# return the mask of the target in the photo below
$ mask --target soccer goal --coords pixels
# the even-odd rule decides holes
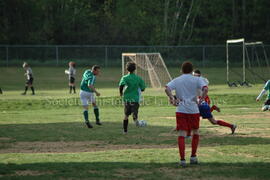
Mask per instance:
[[[226,41],[226,51],[227,73],[227,82],[229,86],[250,86],[250,83],[256,84],[257,83],[262,83],[266,82],[269,77],[270,73],[269,60],[268,62],[267,54],[264,47],[263,42],[251,42],[247,43],[244,38],[240,39],[234,39]]]
[[[141,77],[146,83],[148,87],[156,88],[160,88],[165,86],[172,79],[170,74],[168,70],[160,53],[122,53],[122,75],[123,75],[127,73],[126,66],[127,62],[132,62],[136,63],[137,67],[136,71],[135,73]]]

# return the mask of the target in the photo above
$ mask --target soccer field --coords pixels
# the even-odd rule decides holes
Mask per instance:
[[[88,129],[84,124],[78,93],[78,87],[83,69],[77,69],[77,94],[68,94],[68,81],[64,73],[64,68],[37,68],[33,67],[36,92],[35,96],[28,95],[24,96],[20,95],[24,87],[23,68],[0,68],[1,73],[6,76],[0,76],[0,86],[4,92],[0,97],[0,179],[150,179],[229,179],[270,179],[270,157],[269,153],[270,145],[270,112],[260,112],[262,102],[256,103],[255,99],[262,87],[262,83],[249,88],[230,88],[225,85],[225,69],[214,68],[203,69],[210,82],[210,89],[209,94],[213,102],[220,106],[221,113],[214,112],[215,117],[238,125],[235,135],[230,135],[230,129],[223,127],[211,125],[207,120],[201,120],[200,139],[200,146],[198,150],[199,165],[180,168],[176,133],[171,130],[175,127],[175,108],[169,105],[163,89],[159,90],[147,89],[144,95],[144,104],[140,107],[139,119],[147,120],[148,126],[139,128],[135,127],[130,117],[129,132],[126,136],[122,134],[123,109],[118,94],[118,84],[121,70],[117,68],[103,69],[96,85],[102,95],[97,99],[100,109],[100,114],[103,125]],[[186,154],[188,162],[189,160],[191,139],[187,139]],[[177,68],[168,69],[174,78],[179,72]],[[94,113],[89,109],[90,121],[94,122]]]

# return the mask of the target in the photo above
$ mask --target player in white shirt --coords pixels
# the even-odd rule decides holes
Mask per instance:
[[[177,107],[176,110],[176,123],[177,125],[176,130],[179,131],[178,142],[180,157],[180,165],[184,167],[186,166],[185,155],[185,139],[187,132],[191,130],[193,134],[192,141],[192,151],[190,161],[191,164],[197,164],[198,162],[196,155],[198,145],[199,141],[199,124],[200,116],[197,99],[199,89],[202,90],[202,94],[201,98],[203,99],[207,94],[208,90],[206,82],[202,78],[196,77],[192,75],[193,67],[192,63],[188,62],[184,62],[181,67],[182,71],[182,75],[174,79],[167,84],[165,91],[170,100],[171,104]],[[172,94],[172,91],[175,91],[176,95],[176,99]]]
[[[69,91],[70,95],[72,92],[72,88],[73,90],[73,92],[76,93],[75,84],[75,79],[76,71],[75,66],[76,66],[75,62],[71,62],[73,61],[69,62],[69,69],[67,70],[65,70],[65,74],[68,74],[69,78],[69,83],[70,93]]]
[[[22,95],[26,95],[28,88],[30,87],[32,91],[32,95],[35,95],[35,93],[33,85],[33,81],[34,81],[32,69],[30,67],[28,63],[24,62],[23,65],[23,67],[26,73],[24,75],[26,76],[27,80],[25,86],[25,90],[22,94]]]

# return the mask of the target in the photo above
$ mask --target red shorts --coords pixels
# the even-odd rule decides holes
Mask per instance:
[[[197,114],[188,114],[184,113],[176,112],[176,130],[182,130],[189,131],[195,129],[199,129],[200,114],[199,113]]]

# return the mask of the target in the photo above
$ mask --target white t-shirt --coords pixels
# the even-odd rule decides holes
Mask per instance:
[[[30,80],[30,78],[33,78],[33,73],[31,68],[29,66],[26,70],[27,81],[28,80]]]
[[[199,113],[199,111],[197,103],[198,90],[202,89],[205,86],[207,86],[207,84],[202,78],[193,76],[192,74],[184,74],[174,79],[166,85],[172,90],[175,90],[176,94],[176,96],[180,101],[180,102],[176,109],[176,112],[179,112],[189,114],[195,114]]]
[[[76,74],[76,69],[74,67],[70,67],[68,71],[69,71],[68,75],[69,73],[69,78],[73,77],[74,79]]]

